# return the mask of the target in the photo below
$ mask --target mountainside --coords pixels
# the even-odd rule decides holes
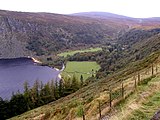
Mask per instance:
[[[113,14],[114,13],[100,12],[85,12],[81,13],[76,13],[72,15],[77,16],[83,16],[91,18],[101,19],[103,21],[104,19],[107,23],[107,20],[109,23],[109,21],[111,22],[112,21],[123,24],[128,25],[129,28],[147,29],[151,29],[155,28],[160,27],[160,18],[156,17],[150,18],[133,18],[121,15]]]
[[[132,19],[132,18],[125,16],[112,13],[106,12],[83,12],[79,13],[75,13],[71,15],[80,16],[93,17],[103,18],[107,18],[106,19],[110,17],[111,18],[128,18]]]
[[[98,56],[98,62],[101,66],[101,70],[100,71],[106,76],[111,73],[132,63],[143,59],[152,53],[159,51],[160,47],[160,28],[155,28],[157,29],[145,30],[131,29],[122,35],[118,37],[115,41],[117,41],[116,44],[111,44],[109,48],[108,47],[104,49],[103,53],[99,53],[102,54]]]
[[[72,16],[61,15],[57,14],[45,13],[26,13],[20,12],[4,11],[0,11],[0,49],[1,49],[0,53],[0,57],[17,57],[29,55],[38,55],[38,56],[50,54],[55,52],[80,46],[95,44],[100,44],[105,41],[114,37],[121,31],[124,31],[127,27],[126,25],[118,24],[102,21],[102,22],[96,19],[84,17]]]
[[[133,28],[144,29],[149,29],[157,27],[160,25],[160,21],[159,18],[141,19],[136,19],[109,13],[82,13],[70,15],[64,15],[48,13],[28,13],[20,12],[6,11],[0,10],[0,47],[1,51],[0,52],[0,58],[16,57],[33,56],[37,56],[48,55],[53,54],[58,51],[63,51],[69,49],[77,48],[91,45],[96,44],[100,44],[104,43],[109,40],[111,40],[124,33],[129,29]]]
[[[159,71],[160,65],[160,18],[151,18],[143,19],[133,18],[107,13],[81,13],[69,15],[63,15],[48,13],[29,13],[6,11],[0,11],[0,58],[31,56],[44,56],[56,54],[57,52],[79,48],[88,47],[96,45],[102,47],[102,50],[98,52],[78,54],[63,59],[68,60],[72,57],[78,61],[81,57],[87,57],[88,61],[93,58],[102,68],[96,72],[96,76],[93,75],[92,77],[85,81],[85,84],[82,83],[80,89],[73,78],[75,84],[70,85],[73,81],[69,79],[63,81],[62,80],[58,86],[56,82],[56,87],[52,86],[52,92],[48,90],[46,85],[47,90],[43,89],[44,93],[41,97],[50,100],[49,92],[53,93],[52,97],[55,97],[53,102],[45,102],[49,104],[27,112],[11,119],[15,120],[20,119],[36,119],[71,120],[78,119],[84,115],[88,119],[98,119],[97,115],[101,110],[106,110],[103,115],[109,111],[108,107],[114,105],[122,99],[131,95],[139,84],[145,84]],[[39,103],[36,101],[44,102],[40,98],[38,89],[39,85],[36,85],[35,90],[35,98],[33,98],[32,91],[26,92],[24,100],[29,99],[35,104]],[[68,84],[69,89],[77,87],[74,93],[69,91],[67,87],[63,86],[63,84]],[[19,101],[18,100],[14,106],[18,110]],[[2,106],[1,112],[5,111],[6,107]],[[28,107],[27,110],[34,108],[32,104],[31,108],[24,104]],[[57,95],[56,91],[61,94],[61,97]],[[63,94],[62,89],[67,89]],[[20,114],[16,113],[12,116]],[[22,102],[22,107],[25,102]],[[57,60],[60,61],[61,57]],[[49,58],[53,62],[51,57]],[[3,117],[7,119],[7,116]],[[3,104],[3,100],[1,100]]]
[[[112,20],[114,22],[115,21],[119,22],[117,21],[122,22],[128,22],[126,23],[122,23],[125,24],[129,23],[132,24],[130,23],[134,24],[139,21],[138,20],[138,19],[125,16],[121,15],[113,14],[114,13],[102,12],[84,12],[80,13],[71,14],[74,16],[83,16],[92,18],[103,19],[108,20]]]
[[[22,120],[20,119],[28,120],[33,119],[40,120],[38,119],[47,120],[73,120],[82,119],[84,113],[86,119],[93,120],[99,120],[99,113],[100,111],[103,116],[102,117],[105,115],[109,117],[113,114],[117,112],[115,111],[110,111],[113,113],[108,112],[112,109],[115,109],[117,104],[131,96],[132,96],[132,92],[136,94],[135,89],[135,84],[137,85],[137,89],[139,89],[140,84],[144,84],[147,85],[147,82],[154,77],[151,72],[151,65],[153,62],[154,66],[154,74],[158,73],[155,71],[160,71],[160,62],[159,60],[160,52],[156,52],[148,56],[144,59],[131,64],[126,66],[125,70],[120,71],[109,76],[94,83],[84,87],[74,93],[55,101],[48,104],[27,112],[15,117],[11,118],[11,120]],[[110,89],[111,91],[112,106],[115,106],[115,108],[114,107],[110,109],[109,100],[110,100],[109,95],[110,97]],[[123,82],[124,90],[124,95],[125,93],[124,99],[122,97],[122,84]],[[137,73],[141,74],[140,75],[140,82],[137,77],[138,77]],[[147,86],[152,89],[155,87],[151,85],[152,86]],[[145,89],[143,89],[143,95],[145,96]],[[158,66],[158,70],[156,70],[156,66]],[[139,83],[134,83],[136,78],[136,81]],[[151,91],[152,93],[152,90],[148,90]]]

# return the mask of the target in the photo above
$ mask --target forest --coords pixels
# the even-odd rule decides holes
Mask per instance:
[[[82,87],[84,86],[83,76],[81,75],[80,81],[74,76],[71,78],[70,78],[63,80],[64,79],[54,81],[54,80],[51,81],[46,84],[43,84],[43,83],[36,80],[32,88],[29,87],[29,83],[25,82],[24,85],[24,92],[22,93],[21,94],[18,90],[17,93],[13,93],[11,99],[9,100],[2,100],[4,99],[0,98],[0,120],[4,120],[12,117],[23,113],[27,111],[38,107],[46,104],[52,101],[54,101],[70,94],[76,91]]]

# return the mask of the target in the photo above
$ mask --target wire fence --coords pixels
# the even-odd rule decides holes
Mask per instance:
[[[114,106],[122,100],[125,100],[126,98],[137,90],[139,85],[147,83],[150,79],[151,78],[156,74],[160,72],[160,59],[159,59],[153,63],[142,70],[136,72],[131,75],[126,77],[127,78],[119,79],[109,84],[108,83],[108,88],[106,88],[106,93],[108,97],[106,99],[107,102],[103,103],[103,101],[99,100],[98,101],[98,111],[99,115],[98,119],[101,120],[102,120],[102,111],[106,106],[108,107],[108,111]],[[85,115],[85,109],[82,110],[84,110],[83,113],[84,113],[82,119],[85,120],[86,120],[87,117]]]

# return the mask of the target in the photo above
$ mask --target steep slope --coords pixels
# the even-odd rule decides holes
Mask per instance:
[[[34,55],[38,56],[47,55],[53,54],[58,51],[63,51],[68,49],[72,49],[80,47],[87,46],[95,44],[100,44],[104,43],[109,40],[111,41],[119,35],[123,34],[127,31],[133,28],[140,29],[150,29],[157,28],[160,24],[160,18],[138,19],[132,18],[114,14],[108,13],[92,12],[94,13],[82,13],[70,15],[64,15],[49,13],[30,13],[20,12],[6,11],[0,10],[0,50],[1,48],[0,54],[0,58],[13,57],[34,56]]]
[[[135,86],[135,82],[134,80],[137,75],[137,71],[140,75],[141,79],[145,79],[149,76],[150,77],[152,63],[154,63],[154,68],[155,72],[156,70],[157,59],[159,62],[160,50],[159,52],[160,36],[159,29],[147,30],[141,30],[138,35],[135,29],[121,36],[116,40],[121,42],[116,44],[115,44],[113,51],[111,50],[110,56],[113,56],[109,59],[112,60],[111,65],[107,65],[112,68],[116,70],[116,66],[112,66],[113,64],[121,66],[119,70],[115,71],[111,74],[105,76],[108,76],[102,79],[99,79],[95,82],[89,85],[84,87],[76,92],[72,94],[46,105],[25,113],[17,117],[14,117],[13,120],[22,119],[47,119],[60,120],[69,119],[73,120],[77,118],[79,111],[80,113],[83,106],[85,110],[85,115],[87,119],[98,119],[97,115],[99,111],[99,102],[100,100],[101,109],[105,109],[107,111],[109,107],[109,92],[112,87],[119,90],[117,94],[117,91],[112,89],[114,91],[113,96],[114,97],[121,93],[121,85],[123,79],[124,83],[125,89],[125,94],[131,91],[134,91]],[[108,57],[107,52],[103,52],[100,59],[104,58],[104,62],[103,67],[106,67],[107,61],[105,61]],[[131,39],[130,44],[124,40],[129,40],[127,39]],[[116,105],[116,100],[112,103]],[[107,68],[103,71],[107,72]],[[120,49],[118,47],[122,48],[124,47],[124,49]],[[132,43],[132,38],[134,39]],[[160,66],[158,63],[158,68]],[[107,55],[107,57],[104,56]],[[141,56],[143,57],[138,57]]]
[[[111,73],[112,73],[117,70],[124,67],[129,63],[134,62],[138,60],[140,60],[144,58],[150,54],[159,50],[160,48],[160,30],[158,27],[157,29],[145,30],[132,29],[122,35],[121,35],[114,41],[117,41],[116,44],[111,45],[108,47],[104,49],[105,50],[101,52],[97,60],[101,67],[100,74],[99,72],[100,76],[102,74],[106,76]]]
[[[148,83],[140,85],[135,93],[130,96],[122,103],[115,108],[110,112],[111,113],[102,118],[104,119],[107,118],[110,120],[151,120],[151,119],[155,113],[159,110],[159,105],[160,99],[159,101],[160,91],[159,93],[160,87],[160,75],[158,72],[155,76],[148,81]],[[152,120],[159,120],[158,117],[154,117],[156,118]],[[158,112],[157,114],[159,114]]]
[[[132,57],[130,57],[130,60],[139,60],[143,58],[149,54],[152,54],[150,53],[155,52],[159,50],[160,48],[160,28],[156,28],[158,29],[144,30],[136,30],[134,29],[130,31],[125,33],[123,36],[119,37],[118,42],[119,43],[123,45],[124,47],[126,46],[128,47],[127,52],[128,50],[128,54],[125,55],[131,56],[132,54]]]
[[[109,22],[99,21],[101,20],[91,18],[75,16],[69,16],[56,14],[46,13],[25,13],[21,12],[3,11],[1,9],[0,14],[0,49],[1,49],[0,53],[0,57],[16,57],[30,55],[38,55],[38,56],[51,54],[57,51],[74,48],[75,47],[94,44],[100,44],[107,40],[112,38],[116,36],[120,31],[123,31],[128,28],[127,25]]]
[[[137,71],[142,70],[141,72],[145,71],[149,68],[151,63],[152,63],[157,59],[160,54],[160,53],[154,55],[153,54],[149,57],[140,62],[138,62],[133,66],[132,64],[132,67],[128,67],[123,71],[117,73],[107,77],[107,78],[97,81],[97,82],[85,87],[70,95],[60,99],[56,101],[46,105],[30,111],[18,116],[11,119],[12,120],[20,120],[22,119],[27,120],[34,119],[38,120],[40,119],[51,120],[49,119],[58,120],[77,120],[78,114],[79,111],[81,115],[81,108],[79,107],[84,107],[85,111],[85,115],[86,119],[97,120],[99,119],[99,100],[101,103],[101,109],[106,111],[103,114],[110,110],[105,110],[105,109],[110,107],[109,106],[109,89],[113,87],[121,88],[121,79],[123,79],[125,84],[125,94],[131,91],[134,91],[134,83],[133,78]],[[116,92],[112,95],[116,97]],[[136,66],[141,66],[141,69],[140,69]],[[146,65],[144,69],[144,64]],[[132,85],[131,89],[130,85]],[[115,103],[112,104],[116,104],[116,100]],[[83,117],[81,116],[79,119]],[[147,75],[150,76],[150,74]],[[118,90],[121,91],[121,89]]]

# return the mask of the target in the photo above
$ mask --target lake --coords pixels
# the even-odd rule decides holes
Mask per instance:
[[[11,98],[13,91],[15,94],[18,90],[23,93],[24,83],[26,80],[29,84],[29,86],[33,86],[35,80],[39,80],[41,83],[41,80],[44,84],[51,80],[55,80],[57,79],[60,72],[60,71],[56,70],[58,69],[51,68],[47,66],[41,66],[33,61],[31,58],[17,58],[13,59],[0,59],[0,97],[2,97],[4,99],[10,99],[10,96]]]

